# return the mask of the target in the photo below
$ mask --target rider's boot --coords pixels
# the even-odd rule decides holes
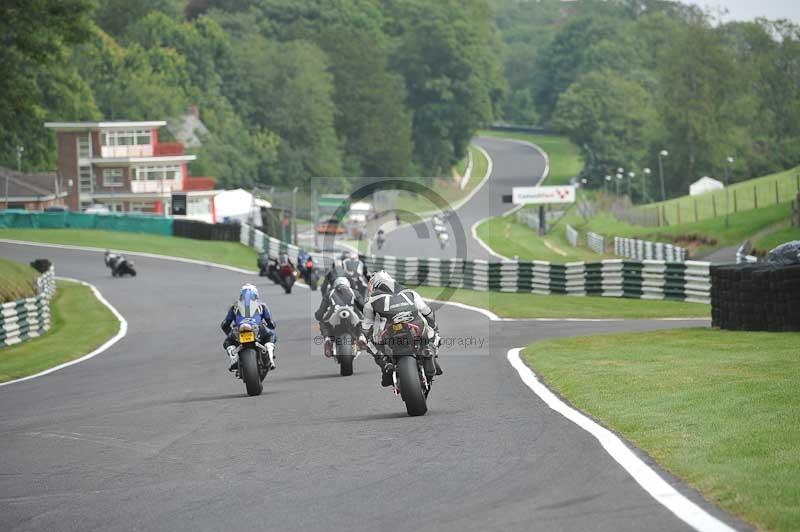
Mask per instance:
[[[268,366],[269,370],[274,370],[276,369],[274,349],[275,349],[275,344],[271,342],[266,343],[266,347],[268,358]]]
[[[443,374],[443,371],[438,361],[438,355],[435,355],[434,358],[435,370],[435,374],[438,376]]]
[[[226,348],[226,352],[228,356],[228,366],[229,364],[228,370],[232,372],[238,368],[238,354],[236,351],[236,346],[231,345]]]
[[[333,356],[333,342],[331,338],[332,337],[326,337],[324,340],[323,344],[324,352],[325,357],[330,358]]]
[[[385,357],[382,357],[378,365],[381,367],[382,373],[381,383],[382,387],[386,387],[393,386],[394,383],[393,376],[395,369],[394,364]]]

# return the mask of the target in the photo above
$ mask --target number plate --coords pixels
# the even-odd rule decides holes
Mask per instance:
[[[241,343],[254,342],[255,340],[255,336],[254,332],[244,332],[240,333],[239,339]]]
[[[393,324],[392,328],[393,328],[394,331],[402,331],[403,329],[403,324]]]

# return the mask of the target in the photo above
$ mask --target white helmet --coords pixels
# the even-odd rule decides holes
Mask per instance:
[[[335,291],[335,289],[341,286],[345,286],[351,289],[351,285],[349,279],[345,277],[338,277],[333,281],[332,286],[332,287]]]
[[[370,295],[377,289],[377,290],[389,292],[394,292],[395,288],[395,281],[386,271],[383,270],[376,272],[370,277],[367,288]]]

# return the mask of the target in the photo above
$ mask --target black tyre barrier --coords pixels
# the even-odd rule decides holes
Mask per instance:
[[[712,326],[727,330],[780,332],[787,331],[800,331],[800,264],[782,266],[770,264],[741,264],[737,265],[711,266],[711,279]]]
[[[239,224],[209,224],[201,221],[189,220],[175,219],[173,226],[173,236],[205,240],[228,241],[239,242],[241,229]]]
[[[46,259],[42,259],[41,258],[30,262],[30,266],[35,269],[40,273],[45,273],[51,268],[52,264],[50,260]]]

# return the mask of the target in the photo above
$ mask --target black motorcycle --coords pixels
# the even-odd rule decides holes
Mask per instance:
[[[413,416],[421,416],[427,412],[427,405],[426,401],[432,385],[435,369],[433,348],[424,337],[425,325],[410,312],[400,312],[389,318],[381,335],[381,339],[387,355],[396,368],[393,377],[395,394],[400,396],[405,403],[408,415]]]
[[[296,280],[296,274],[294,268],[289,264],[285,264],[280,266],[277,273],[279,281],[278,283],[284,288],[286,294],[290,294],[293,286]]]
[[[134,263],[123,256],[119,255],[110,259],[107,264],[111,271],[112,277],[123,277],[124,275],[128,275],[135,277],[137,273],[134,267]]]
[[[238,358],[238,365],[235,373],[235,377],[244,381],[248,396],[261,395],[263,388],[263,381],[269,371],[267,346],[260,345],[257,341],[258,324],[253,320],[243,320],[238,329],[239,344],[237,348]]]
[[[358,355],[358,350],[356,344],[360,333],[359,326],[361,319],[352,306],[342,306],[338,305],[329,311],[326,320],[331,327],[331,332],[335,339],[332,348],[332,357],[340,365],[340,376],[349,376],[353,374],[353,364],[355,359]]]
[[[314,266],[313,258],[309,256],[306,260],[301,271],[302,278],[312,291],[316,291],[318,289],[319,279],[319,274],[317,270]]]

